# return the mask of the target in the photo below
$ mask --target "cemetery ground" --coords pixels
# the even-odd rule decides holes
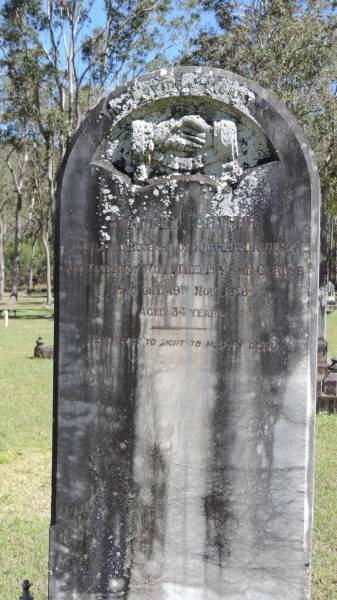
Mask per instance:
[[[9,327],[5,330],[3,319],[0,319],[0,534],[0,600],[17,600],[20,595],[22,579],[29,578],[33,583],[32,591],[35,600],[47,600],[48,533],[50,512],[51,435],[52,385],[52,361],[47,359],[32,359],[35,341],[40,334],[48,345],[52,344],[53,322],[50,309],[44,307],[45,297],[36,295],[28,298],[22,294],[16,319],[10,316]],[[315,491],[315,513],[312,600],[337,600],[337,415],[321,413],[317,419]],[[328,337],[330,357],[337,354],[337,313],[328,316]]]

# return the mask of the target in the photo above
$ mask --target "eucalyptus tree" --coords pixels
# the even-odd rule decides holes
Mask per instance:
[[[4,299],[5,291],[5,248],[7,225],[7,215],[6,211],[8,199],[8,196],[3,196],[0,191],[0,301]]]
[[[11,147],[4,160],[11,175],[16,199],[13,254],[12,275],[10,298],[10,302],[15,303],[18,298],[20,279],[20,254],[22,242],[30,223],[35,199],[28,183],[29,157],[29,149],[27,145],[22,143],[20,147],[16,146]]]
[[[194,10],[184,13],[184,19],[177,17],[176,2],[170,0],[63,0],[6,0],[1,11],[2,66],[10,82],[3,100],[5,108],[13,118],[17,116],[30,126],[33,136],[41,136],[45,143],[47,163],[46,167],[52,211],[55,205],[55,177],[59,161],[63,157],[68,138],[77,130],[83,117],[104,93],[107,84],[138,74],[143,70],[166,62],[164,48],[172,42],[184,23],[186,29],[190,20],[196,17]],[[95,9],[101,10],[98,22],[91,17]],[[194,1],[189,0],[182,4],[193,8]]]
[[[36,151],[32,158],[32,175],[34,183],[34,192],[36,196],[32,217],[33,225],[32,252],[32,264],[33,258],[34,247],[39,239],[42,244],[45,256],[46,274],[46,286],[47,296],[46,300],[47,304],[53,303],[52,286],[52,275],[51,260],[50,239],[51,235],[50,220],[50,215],[48,199],[48,193],[47,182],[44,176],[44,170],[39,158],[39,153]],[[31,286],[32,280],[32,269],[30,269],[28,286]]]
[[[105,17],[103,25],[90,29],[90,12],[94,7],[95,1],[67,0],[6,0],[1,12],[2,18],[1,26],[2,50],[1,63],[8,80],[3,100],[6,118],[13,128],[29,127],[32,138],[40,148],[40,139],[44,144],[45,168],[49,189],[50,206],[53,220],[55,219],[55,195],[57,170],[69,138],[79,126],[82,117],[103,90],[109,77],[117,77],[126,63],[137,62],[141,53],[141,39],[150,50],[152,38],[146,28],[152,23],[153,13],[165,12],[167,4],[166,0],[154,4],[141,0],[125,2],[104,2]]]
[[[6,255],[7,235],[10,229],[13,229],[14,219],[13,210],[9,210],[15,206],[14,192],[12,182],[12,178],[4,159],[5,157],[3,150],[0,146],[0,178],[1,182],[0,193],[0,301],[4,300],[5,290],[6,268]]]
[[[0,65],[5,83],[1,91],[2,125],[0,136],[4,144],[8,144],[8,138],[25,138],[29,141],[30,151],[43,173],[43,186],[47,182],[48,198],[52,224],[55,224],[57,174],[69,140],[79,126],[85,114],[104,94],[108,86],[140,73],[145,69],[161,66],[168,61],[167,51],[182,33],[190,30],[190,23],[196,19],[195,0],[4,0],[0,15]]]

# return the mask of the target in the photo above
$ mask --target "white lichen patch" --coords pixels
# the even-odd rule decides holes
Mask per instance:
[[[120,96],[114,96],[108,100],[108,108],[114,118],[115,122],[124,117],[129,112],[138,108],[151,101],[172,97],[188,96],[212,98],[234,107],[252,118],[249,107],[255,99],[254,93],[241,83],[231,79],[225,79],[210,73],[177,72],[169,75],[155,77],[151,79],[135,80],[133,84],[128,91],[124,91]]]

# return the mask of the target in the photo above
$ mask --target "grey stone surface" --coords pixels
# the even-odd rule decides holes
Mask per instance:
[[[316,166],[303,134],[286,110],[267,91],[240,77],[215,69],[186,67],[153,73],[111,93],[87,118],[73,142],[64,164],[60,198],[53,488],[49,600],[301,600],[309,598],[313,446],[317,337],[319,186]]]

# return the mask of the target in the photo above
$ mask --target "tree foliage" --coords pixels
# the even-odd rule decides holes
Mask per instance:
[[[1,102],[2,124],[0,131],[0,144],[10,152],[19,155],[23,146],[29,148],[29,181],[36,180],[38,172],[39,184],[35,190],[34,216],[32,220],[48,254],[46,238],[52,235],[48,220],[55,224],[55,205],[57,173],[69,139],[78,128],[87,111],[106,93],[108,87],[139,74],[144,70],[165,65],[168,61],[169,48],[197,17],[194,8],[195,0],[5,0],[0,13],[0,62],[2,82]],[[18,282],[19,249],[23,242],[20,211],[25,209],[24,199],[17,203],[15,225],[12,232],[17,241],[13,255],[13,272],[15,262]],[[17,295],[16,288],[11,292],[14,299]]]

